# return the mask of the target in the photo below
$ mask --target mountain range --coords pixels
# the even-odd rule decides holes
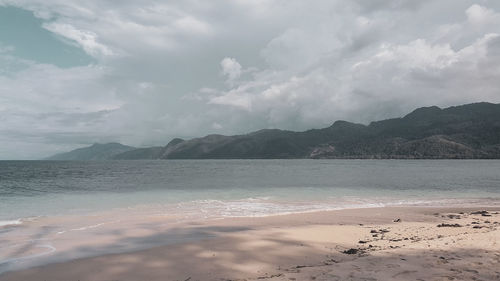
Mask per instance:
[[[135,148],[115,143],[99,144],[52,156],[49,160],[125,160],[148,159],[271,159],[312,158],[318,159],[339,158],[384,159],[489,159],[500,158],[500,104],[487,103],[483,102],[451,107],[443,109],[436,106],[419,108],[403,117],[373,122],[368,125],[352,123],[345,121],[337,121],[330,126],[322,129],[313,129],[301,132],[273,129],[266,129],[242,135],[227,136],[215,134],[188,140],[174,139],[163,147]]]

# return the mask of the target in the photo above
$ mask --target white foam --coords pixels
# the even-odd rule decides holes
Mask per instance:
[[[19,220],[12,220],[0,221],[0,227],[5,226],[18,225],[22,224],[22,221],[18,219]]]
[[[98,224],[83,226],[84,227],[75,228],[67,230],[64,229],[60,231],[56,232],[56,235],[60,235],[68,232],[77,231],[82,231],[90,229],[98,228],[99,227],[107,224],[111,224],[116,223],[122,221],[120,220],[114,220],[114,221],[98,223]]]
[[[0,260],[0,265],[9,263],[13,263],[21,261],[40,257],[51,254],[52,253],[56,251],[56,248],[49,244],[43,244],[39,245],[35,245],[34,248],[40,248],[48,250],[41,253],[27,256],[19,257],[15,257],[4,260]]]
[[[96,228],[106,224],[108,223],[97,223],[99,224],[85,226],[83,227],[72,229],[70,230],[73,231],[80,231],[90,229]]]
[[[209,199],[178,203],[173,212],[180,212],[186,219],[199,217],[208,218],[241,217],[261,217],[299,213],[307,213],[311,212],[347,209],[386,207],[395,206],[461,206],[467,203],[471,205],[478,204],[485,204],[485,200],[481,199],[439,198],[434,199],[422,198],[414,198],[406,199],[386,197],[372,197],[366,198],[350,196],[343,196],[345,197],[330,198],[326,200],[310,201],[275,201],[268,197],[258,198],[249,198],[237,200],[223,200]],[[493,200],[495,203],[499,204],[498,200]]]

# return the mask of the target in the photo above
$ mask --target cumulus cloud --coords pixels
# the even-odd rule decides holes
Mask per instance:
[[[242,133],[264,128],[278,128],[298,130],[328,126],[337,119],[366,123],[372,120],[400,116],[417,107],[432,105],[446,106],[479,101],[500,102],[500,36],[500,2],[492,0],[473,1],[469,0],[419,1],[407,0],[348,1],[332,0],[309,1],[295,0],[231,1],[227,0],[121,1],[119,5],[109,1],[43,0],[0,0],[0,6],[13,6],[32,11],[46,29],[67,43],[78,46],[96,60],[90,65],[64,69],[11,56],[5,45],[0,45],[0,148],[0,158],[34,158],[97,141],[118,141],[137,146],[164,145],[173,137],[195,137],[215,132],[229,134]],[[22,153],[14,148],[22,146]]]
[[[220,62],[220,64],[222,68],[222,73],[227,76],[228,81],[232,81],[240,77],[240,76],[242,72],[242,68],[241,66],[236,59],[227,57]]]
[[[293,129],[313,127],[319,124],[328,125],[332,120],[343,119],[359,122],[399,116],[419,106],[437,105],[444,106],[484,100],[498,102],[500,85],[491,80],[492,76],[500,74],[500,68],[494,67],[498,62],[498,33],[490,33],[493,23],[498,24],[497,13],[490,9],[474,4],[459,12],[466,18],[452,23],[458,35],[443,40],[443,30],[447,24],[436,24],[436,28],[411,40],[392,41],[388,34],[383,34],[379,27],[393,24],[375,16],[351,17],[357,21],[350,23],[351,29],[331,32],[335,27],[323,30],[319,27],[313,33],[310,27],[288,29],[271,41],[261,52],[274,71],[264,70],[249,81],[210,97],[209,103],[230,106],[261,116],[266,116],[268,126]],[[479,31],[472,25],[485,24],[483,30]],[[379,34],[375,37],[368,36],[371,31]],[[363,49],[356,45],[363,41]],[[327,19],[321,23],[329,25]],[[463,30],[463,36],[458,30]]]

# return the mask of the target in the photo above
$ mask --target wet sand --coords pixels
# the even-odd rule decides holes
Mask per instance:
[[[500,209],[483,207],[465,208],[387,207],[384,208],[357,209],[256,218],[236,218],[185,223],[168,228],[154,227],[161,224],[161,218],[142,222],[151,226],[148,231],[132,232],[134,240],[122,239],[130,233],[117,233],[113,236],[104,236],[103,241],[99,242],[99,235],[93,236],[89,248],[101,247],[122,241],[131,241],[139,246],[143,240],[145,249],[150,241],[165,245],[127,253],[109,254],[83,258],[0,274],[1,281],[47,281],[176,280],[406,280],[500,280]],[[173,237],[192,237],[184,240],[167,241]],[[66,250],[69,258],[74,248],[68,246]]]

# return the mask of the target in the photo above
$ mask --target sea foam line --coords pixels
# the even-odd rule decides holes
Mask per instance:
[[[114,220],[116,221],[105,222],[92,225],[85,226],[77,228],[75,228],[67,230],[63,230],[56,233],[56,235],[60,235],[66,233],[66,232],[77,231],[81,231],[90,229],[97,228],[104,225],[109,224],[118,223],[116,222],[121,222],[121,220]]]
[[[6,264],[14,262],[17,262],[22,260],[35,258],[47,255],[52,253],[56,251],[56,248],[51,245],[47,244],[43,244],[45,245],[36,245],[33,247],[40,248],[45,248],[49,250],[49,251],[41,253],[28,256],[13,258],[4,260],[0,260],[0,265]]]
[[[0,221],[0,227],[5,226],[18,225],[22,224],[22,222],[19,218],[18,220],[14,220]]]

